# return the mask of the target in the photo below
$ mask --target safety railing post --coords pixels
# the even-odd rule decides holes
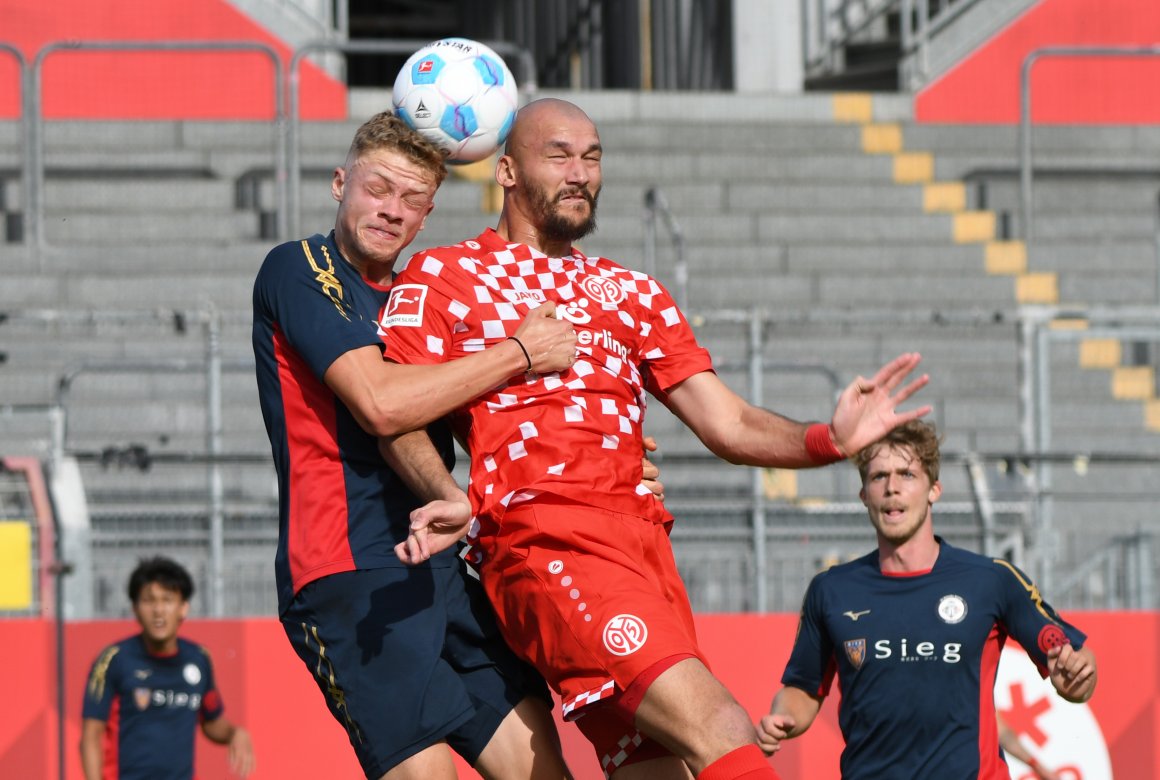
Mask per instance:
[[[207,451],[210,457],[208,477],[210,526],[210,555],[211,615],[219,618],[225,615],[224,582],[224,496],[221,457],[223,450],[221,321],[217,310],[210,306],[206,314],[205,330],[206,334],[206,401]]]
[[[284,124],[282,97],[284,93],[282,59],[272,46],[252,41],[72,41],[49,42],[38,51],[30,69],[27,110],[30,117],[31,127],[28,144],[29,209],[31,213],[33,240],[40,252],[48,249],[44,233],[44,193],[45,167],[43,143],[44,129],[41,94],[42,90],[42,67],[46,58],[59,51],[108,51],[131,52],[160,51],[249,51],[264,55],[272,62],[275,115],[272,121],[276,137],[276,145],[274,166],[278,180],[284,180],[285,155],[280,127]],[[278,217],[279,224],[285,223],[283,214]],[[280,203],[279,210],[285,212]]]
[[[1112,47],[1046,47],[1034,50],[1025,57],[1021,65],[1019,88],[1020,94],[1019,153],[1020,177],[1020,235],[1026,243],[1034,239],[1032,136],[1031,76],[1033,66],[1041,59],[1052,57],[1160,57],[1160,46],[1138,47],[1130,46]]]
[[[764,487],[762,481],[763,468],[751,467],[752,509],[752,525],[755,573],[755,611],[762,614],[768,610],[768,581],[767,537]],[[749,380],[749,400],[754,406],[762,407],[764,394],[763,383],[764,369],[763,340],[764,318],[758,308],[750,311],[748,323]]]

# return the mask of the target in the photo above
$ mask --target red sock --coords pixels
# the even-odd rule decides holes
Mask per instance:
[[[762,750],[756,745],[746,745],[724,755],[705,768],[696,776],[698,780],[780,780],[779,776],[769,764]]]

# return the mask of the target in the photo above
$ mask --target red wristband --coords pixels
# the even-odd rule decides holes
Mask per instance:
[[[822,423],[816,423],[808,426],[805,436],[805,447],[808,455],[813,462],[818,465],[825,465],[844,460],[845,456],[840,452],[833,442],[830,432],[829,425]]]

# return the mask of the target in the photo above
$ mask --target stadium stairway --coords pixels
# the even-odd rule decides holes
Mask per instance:
[[[1086,165],[1148,171],[1158,141],[1149,131],[1120,128],[1043,128],[1036,164],[1065,171],[1036,182],[1037,240],[1030,250],[1013,238],[1015,142],[1009,127],[920,126],[910,121],[909,99],[896,96],[747,97],[726,95],[565,93],[589,110],[601,127],[605,174],[598,230],[582,246],[636,266],[642,256],[644,194],[658,186],[684,233],[689,271],[689,312],[727,384],[747,394],[749,370],[745,322],[721,320],[720,311],[766,310],[764,404],[799,420],[827,417],[837,387],[903,351],[920,350],[932,381],[924,393],[952,451],[1014,452],[1019,449],[1017,310],[1020,305],[1134,305],[1154,302],[1151,208],[1156,190],[1143,176],[1074,174]],[[273,129],[265,122],[50,122],[46,139],[46,237],[52,249],[37,258],[17,242],[0,244],[0,307],[8,316],[0,326],[0,434],[6,451],[45,452],[51,438],[45,418],[32,411],[57,399],[62,378],[81,371],[68,385],[69,446],[93,455],[84,467],[93,502],[126,511],[136,504],[171,511],[204,503],[206,466],[182,462],[182,453],[205,452],[207,387],[203,373],[161,367],[161,360],[205,361],[207,311],[220,315],[222,359],[241,367],[249,358],[249,298],[253,275],[271,243]],[[1137,345],[1093,340],[1060,345],[1051,352],[1053,440],[1060,449],[1159,453],[1153,379]],[[746,523],[743,508],[755,485],[751,471],[705,461],[703,446],[660,405],[653,403],[647,429],[660,439],[664,478],[704,586],[703,605],[736,605],[747,575],[727,561],[752,558],[745,536],[714,552],[713,533]],[[842,468],[759,475],[773,511],[808,511],[812,499],[850,502],[846,511],[830,517],[779,521],[778,534],[812,541],[797,570],[783,560],[787,578],[866,545],[854,473]],[[328,173],[340,163],[357,122],[306,122],[302,129],[302,226],[325,231],[334,221]],[[439,193],[436,213],[414,248],[454,242],[494,222],[492,192],[471,173],[451,178]],[[266,447],[251,371],[243,367],[223,372],[223,450],[229,453],[263,453]],[[240,512],[270,510],[274,490],[268,467],[238,462],[223,477],[230,505]],[[0,211],[19,214],[19,131],[13,122],[0,122]],[[965,472],[957,467],[944,470],[949,529],[961,540],[977,534]],[[1127,504],[1099,529],[1107,536],[1136,526],[1149,509]],[[672,247],[662,234],[656,274],[672,289],[675,276]],[[1064,546],[1081,554],[1085,517],[1060,515],[1070,535]],[[1024,498],[1013,474],[991,473],[999,497]],[[1098,497],[1101,467],[1068,487]],[[1115,475],[1130,493],[1155,489],[1133,471]],[[116,370],[116,366],[154,361],[155,371]]]

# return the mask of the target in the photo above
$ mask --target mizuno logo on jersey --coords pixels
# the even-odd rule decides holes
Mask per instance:
[[[845,616],[849,617],[852,621],[856,622],[861,617],[865,615],[870,614],[871,610],[867,609],[867,610],[858,611],[856,612],[851,610],[841,613]]]

